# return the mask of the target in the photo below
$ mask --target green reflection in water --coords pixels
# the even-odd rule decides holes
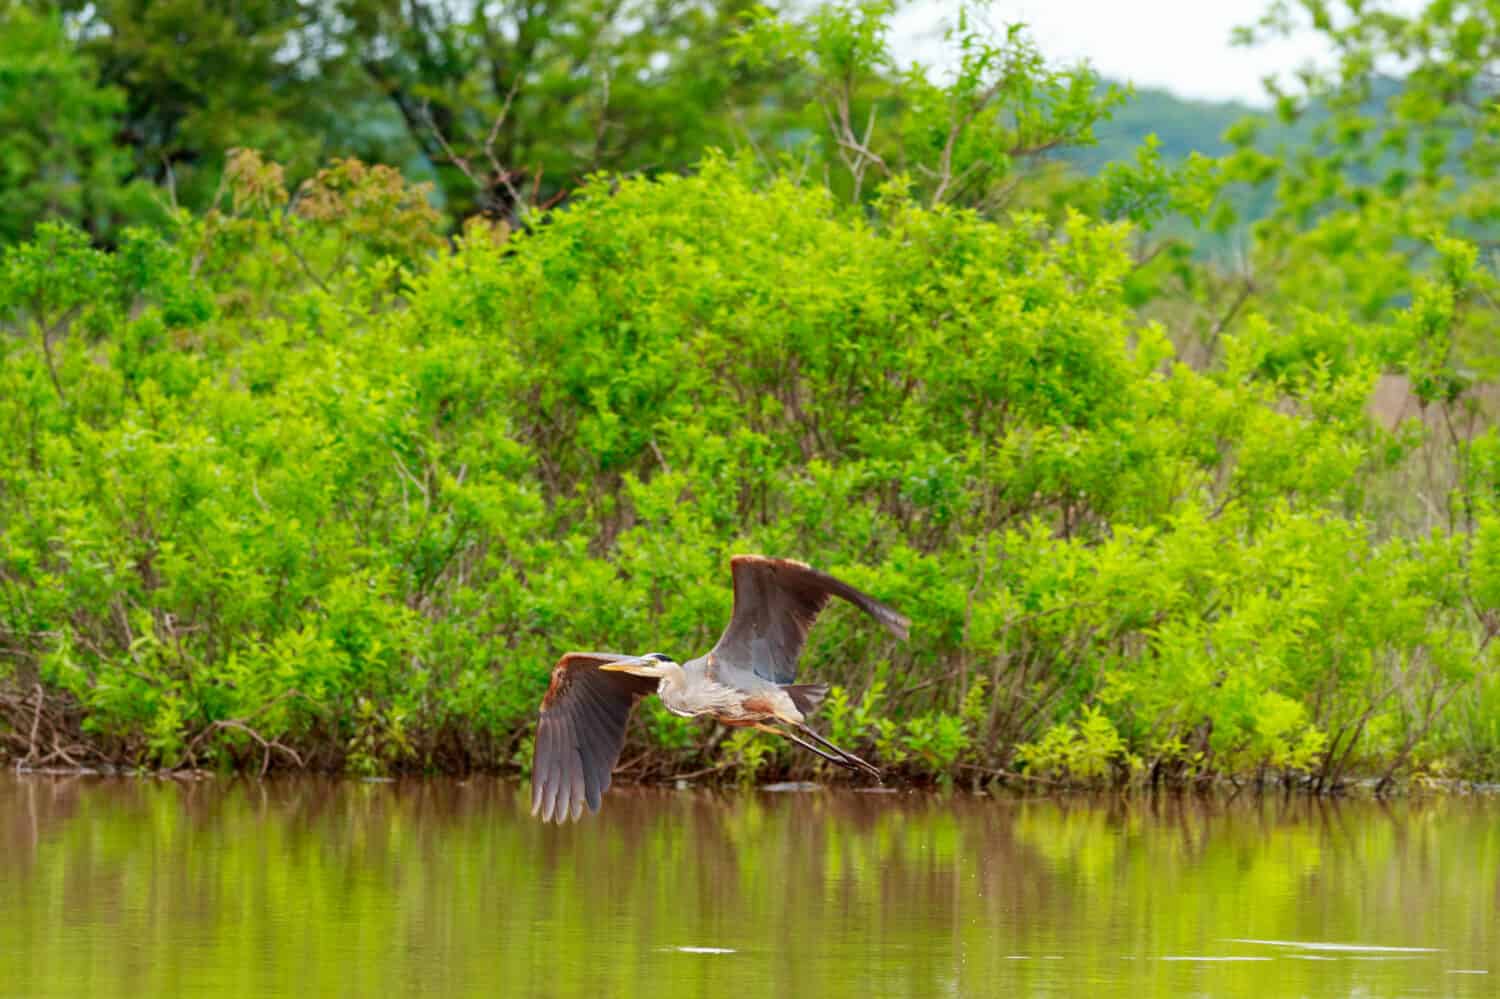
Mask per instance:
[[[1169,799],[1014,801],[920,795],[614,792],[599,817],[562,830],[529,820],[521,788],[489,780],[370,784],[310,781],[177,783],[0,777],[0,993],[8,996],[303,995],[701,996],[748,995],[1158,995],[1488,995],[1500,992],[1500,800],[1453,799],[1391,805],[1264,800],[1227,806]],[[1430,951],[1342,950],[1236,940],[1434,949]],[[734,953],[689,953],[675,948],[720,948]]]

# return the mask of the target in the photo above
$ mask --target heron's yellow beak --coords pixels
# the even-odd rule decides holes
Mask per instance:
[[[642,658],[623,660],[612,663],[599,665],[600,670],[625,672],[640,676],[659,678],[663,675],[663,664],[655,659]]]

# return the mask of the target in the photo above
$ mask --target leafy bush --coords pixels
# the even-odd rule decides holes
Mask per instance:
[[[148,765],[313,766],[373,771],[517,766],[551,663],[564,648],[666,649],[685,659],[710,646],[729,611],[728,554],[760,550],[804,557],[895,603],[915,620],[912,643],[898,646],[851,612],[832,610],[808,647],[806,671],[837,684],[825,709],[832,737],[920,777],[1025,766],[1078,780],[1293,769],[1334,781],[1349,770],[1449,758],[1460,768],[1495,759],[1492,733],[1471,716],[1500,604],[1500,518],[1485,506],[1472,533],[1385,538],[1360,516],[1361,485],[1388,468],[1393,445],[1363,414],[1375,369],[1358,361],[1263,377],[1286,338],[1263,324],[1226,337],[1224,365],[1204,372],[1179,363],[1161,328],[1138,320],[1122,290],[1132,268],[1124,224],[1019,216],[1009,225],[886,190],[872,216],[738,161],[711,159],[691,178],[601,180],[536,233],[471,224],[450,253],[437,252],[436,215],[393,173],[345,162],[309,181],[289,213],[276,167],[244,153],[231,164],[223,209],[155,232],[129,231],[111,254],[56,224],[3,255],[0,423],[0,599],[5,743],[30,762],[103,759]],[[639,715],[626,756],[665,773],[702,753],[694,724],[650,708]],[[768,772],[764,744],[739,736],[712,750],[750,775]],[[817,763],[782,753],[777,770]]]
[[[891,62],[889,4],[860,2],[754,19],[731,47],[755,74],[774,70],[811,98],[778,154],[707,158],[691,176],[592,179],[558,212],[488,212],[446,242],[428,190],[387,167],[340,159],[289,192],[284,167],[249,151],[231,153],[212,209],[118,232],[102,214],[122,179],[100,140],[119,95],[93,85],[54,20],[5,7],[30,44],[0,48],[0,88],[34,76],[75,93],[57,172],[24,135],[11,172],[92,232],[49,220],[0,257],[0,744],[25,761],[359,770],[525,768],[534,707],[558,651],[600,645],[692,655],[710,646],[729,609],[728,554],[758,550],[804,557],[899,605],[916,623],[909,646],[836,609],[814,634],[805,666],[834,685],[823,714],[835,740],[917,778],[1011,776],[1084,783],[1276,775],[1334,788],[1354,773],[1493,774],[1499,757],[1493,639],[1500,630],[1500,443],[1486,410],[1495,328],[1495,268],[1479,248],[1492,229],[1495,113],[1479,84],[1486,34],[1442,3],[1409,18],[1361,11],[1316,23],[1346,53],[1400,48],[1408,30],[1468,41],[1424,50],[1418,70],[1379,106],[1369,58],[1347,59],[1278,106],[1288,124],[1317,105],[1307,150],[1273,156],[1249,126],[1232,130],[1230,156],[1168,164],[1155,143],[1089,181],[1045,161],[1047,149],[1086,141],[1117,99],[1086,71],[1053,69],[1017,30],[989,40],[964,12],[952,36],[959,72],[944,83]],[[629,735],[628,773],[721,772],[746,778],[822,766],[752,734],[711,735],[648,701]],[[1227,232],[1244,189],[1271,207],[1238,271],[1200,264],[1166,233],[1192,219]],[[1378,387],[1404,386],[1416,418],[1371,411]]]

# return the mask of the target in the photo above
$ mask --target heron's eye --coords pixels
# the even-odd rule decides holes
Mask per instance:
[[[672,661],[670,657],[664,654],[657,652],[647,654],[647,657],[662,662],[668,662]]]

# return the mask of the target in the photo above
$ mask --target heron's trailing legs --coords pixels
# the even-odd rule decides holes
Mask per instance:
[[[813,744],[805,741],[784,730],[772,728],[765,729],[789,740],[820,757],[848,770],[858,773],[858,768],[848,760],[825,751]]]
[[[869,763],[843,750],[824,739],[805,725],[798,725],[800,729],[828,747],[832,753],[802,739],[788,731],[765,724],[758,724],[753,726],[759,730],[785,738],[820,757],[853,772],[863,772],[880,782],[881,778],[880,771]]]
[[[799,723],[794,726],[801,732],[807,735],[826,748],[874,777],[877,781],[881,780],[881,773],[876,767],[854,754],[835,745],[805,724]]]

